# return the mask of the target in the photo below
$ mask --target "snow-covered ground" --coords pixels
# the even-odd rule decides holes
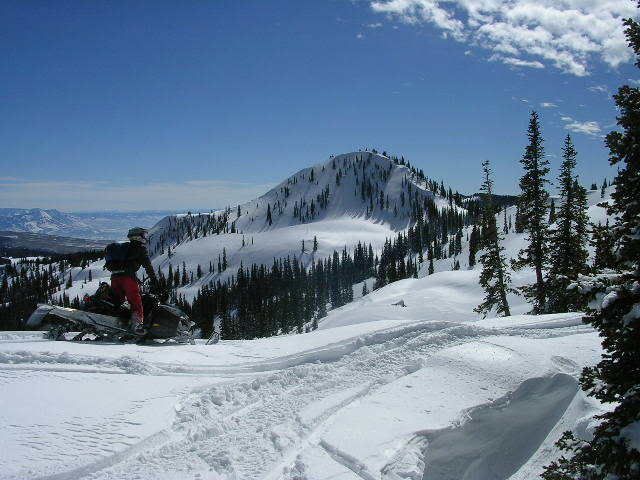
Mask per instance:
[[[601,408],[581,392],[576,381],[582,367],[597,362],[601,353],[598,335],[582,323],[579,314],[541,316],[515,315],[509,318],[480,320],[471,312],[482,294],[477,286],[477,271],[457,271],[397,282],[331,312],[316,332],[248,341],[222,341],[216,345],[145,346],[41,341],[37,333],[0,333],[0,479],[243,479],[315,479],[319,480],[400,479],[437,479],[481,478],[532,479],[555,454],[553,443],[566,428],[584,435],[593,425],[592,417]],[[527,309],[514,299],[516,313]],[[405,307],[390,305],[404,299]]]
[[[425,261],[417,278],[393,283],[362,297],[362,284],[354,285],[355,301],[331,312],[312,333],[246,341],[222,341],[216,345],[126,345],[45,341],[35,332],[0,332],[0,480],[136,479],[141,480],[270,480],[533,479],[558,453],[553,445],[564,430],[573,429],[580,437],[587,437],[602,406],[582,394],[577,382],[582,367],[596,363],[602,354],[598,334],[582,323],[580,313],[530,317],[521,298],[509,295],[512,317],[480,319],[473,311],[484,295],[478,286],[479,265],[469,270],[465,229],[459,271],[451,271],[454,258],[434,261],[436,274],[428,276]],[[208,263],[226,249],[231,275],[241,263],[271,263],[274,257],[297,255],[304,264],[365,240],[377,250],[406,226],[406,217],[379,210],[368,216],[356,193],[356,178],[345,177],[328,210],[313,222],[297,224],[288,211],[268,228],[263,221],[267,207],[282,199],[282,187],[291,186],[288,209],[296,198],[313,198],[335,174],[331,162],[315,166],[316,182],[309,181],[310,169],[304,170],[255,201],[242,205],[238,226],[246,235],[229,233],[186,241],[154,259],[154,267],[168,270],[168,262],[194,270],[199,263],[208,273]],[[97,261],[85,269],[73,268],[69,297],[92,292],[108,274]],[[397,166],[382,187],[394,197],[405,182],[406,167]],[[589,192],[589,215],[592,222],[607,220],[597,191]],[[526,241],[525,235],[509,232],[504,242],[506,256],[513,258]],[[512,272],[514,287],[532,282],[531,271]],[[187,296],[212,279],[206,272],[202,279],[180,289]],[[301,252],[302,239],[309,250],[315,236],[319,239],[318,252]],[[514,208],[506,210],[514,222]],[[378,155],[374,162],[389,162]]]

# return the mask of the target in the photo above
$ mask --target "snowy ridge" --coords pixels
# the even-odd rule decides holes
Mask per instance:
[[[294,174],[260,197],[247,203],[221,211],[166,216],[151,229],[150,251],[153,257],[153,266],[167,274],[170,264],[173,269],[182,268],[195,275],[200,265],[203,275],[177,291],[187,298],[192,298],[203,285],[219,280],[223,281],[236,274],[241,264],[246,267],[254,263],[271,266],[274,259],[294,257],[306,266],[346,247],[350,251],[360,242],[371,243],[375,251],[379,251],[387,239],[406,229],[411,221],[411,202],[422,204],[425,199],[433,200],[438,209],[452,208],[464,213],[464,209],[433,193],[414,170],[378,153],[368,152],[353,152],[336,156]],[[69,297],[82,296],[87,288],[91,292],[108,273],[102,270],[102,263],[98,262],[91,266],[93,282],[84,286],[88,271],[73,273],[74,281],[83,282],[66,292]],[[226,228],[218,234],[209,232],[205,237],[200,229],[226,214],[222,223]],[[218,260],[226,254],[228,269],[222,273],[208,271],[211,264],[215,270]],[[176,227],[188,223],[193,234],[178,233]],[[313,251],[314,237],[318,243],[317,251]],[[266,219],[271,209],[271,226]]]

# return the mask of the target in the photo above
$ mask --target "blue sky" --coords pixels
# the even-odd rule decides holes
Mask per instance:
[[[498,192],[515,193],[529,112],[534,107],[541,115],[546,147],[556,175],[563,136],[572,133],[579,153],[579,172],[586,184],[612,175],[602,137],[615,124],[615,111],[610,95],[619,85],[639,78],[622,35],[621,17],[635,14],[634,2],[623,0],[449,0],[402,0],[196,1],[58,2],[6,0],[0,4],[0,93],[0,206],[41,207],[78,210],[218,207],[250,199],[290,174],[334,154],[371,146],[404,156],[431,176],[465,192],[478,191],[481,160],[492,160]]]

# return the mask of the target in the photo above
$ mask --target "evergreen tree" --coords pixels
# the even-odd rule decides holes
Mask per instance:
[[[511,315],[506,295],[510,290],[510,276],[507,270],[507,265],[503,253],[504,249],[501,245],[501,235],[497,227],[495,216],[496,212],[493,203],[493,182],[491,178],[491,171],[489,161],[487,160],[482,163],[484,177],[481,191],[485,193],[484,197],[482,246],[484,251],[480,258],[482,269],[480,276],[480,284],[485,292],[484,301],[474,310],[485,317],[495,306],[498,315],[509,316]]]
[[[271,227],[272,223],[272,218],[271,207],[269,203],[268,206],[267,215],[266,220],[267,222]]]
[[[536,280],[534,285],[525,286],[521,289],[525,297],[533,301],[533,313],[540,313],[545,310],[546,290],[543,275],[543,270],[546,266],[548,254],[548,235],[547,206],[549,195],[545,188],[548,181],[546,177],[549,171],[549,163],[545,158],[543,144],[543,139],[541,135],[538,114],[532,110],[528,130],[529,143],[521,160],[524,172],[520,180],[521,194],[519,200],[519,211],[523,228],[527,233],[528,245],[520,251],[518,259],[513,264],[514,268],[519,269],[529,265],[535,270]]]
[[[507,217],[507,208],[505,204],[503,211],[504,215],[503,216],[503,234],[506,235],[509,233],[509,225]]]
[[[591,244],[594,248],[594,253],[593,270],[598,273],[604,269],[611,269],[615,267],[615,257],[614,252],[615,242],[609,225],[609,221],[607,220],[604,226],[599,223],[598,225],[592,225],[592,237]]]
[[[550,313],[565,312],[579,309],[583,306],[582,301],[576,293],[567,291],[567,287],[577,279],[579,275],[587,272],[587,265],[588,253],[586,248],[587,238],[587,226],[588,218],[586,212],[587,205],[586,190],[578,184],[574,175],[577,154],[570,135],[567,135],[563,149],[563,161],[561,165],[558,180],[560,199],[561,203],[557,215],[557,224],[551,233],[550,250],[550,264],[546,281],[546,287],[548,295],[545,310]]]
[[[475,224],[472,229],[471,234],[469,240],[469,267],[471,268],[475,266],[476,262],[476,255],[479,248],[480,238],[480,232]]]
[[[555,200],[551,198],[551,202],[549,212],[549,218],[548,222],[550,225],[556,222],[556,215]]]
[[[599,330],[605,352],[598,366],[584,368],[581,379],[582,388],[602,402],[611,403],[614,407],[598,417],[600,422],[593,432],[593,440],[576,439],[571,432],[566,432],[557,445],[571,455],[552,463],[541,476],[547,480],[566,480],[570,479],[599,480],[609,479],[630,480],[640,477],[640,452],[636,436],[640,425],[640,315],[638,307],[640,303],[640,201],[640,144],[640,89],[624,85],[614,97],[619,112],[617,122],[621,130],[609,133],[605,139],[610,152],[610,164],[618,166],[619,170],[615,180],[616,190],[612,193],[613,203],[607,211],[616,217],[612,231],[616,245],[617,265],[621,273],[616,276],[594,277],[588,289],[601,307],[590,311],[586,321]],[[627,38],[636,55],[636,66],[640,67],[640,24],[633,19],[625,19]]]

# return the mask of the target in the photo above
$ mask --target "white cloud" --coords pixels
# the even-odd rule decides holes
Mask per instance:
[[[550,102],[544,102],[540,103],[540,105],[542,108],[555,108],[558,106],[554,103]]]
[[[632,59],[632,54],[625,39],[621,19],[636,15],[634,2],[618,0],[370,0],[371,8],[376,12],[389,15],[409,24],[432,24],[455,40],[488,49],[492,54],[491,59],[516,67],[543,68],[547,63],[565,72],[578,76],[588,75],[591,64],[596,58],[614,68]]]
[[[109,209],[128,210],[205,208],[203,209],[219,208],[248,201],[266,192],[272,185],[212,180],[195,180],[180,182],[152,182],[138,185],[122,184],[100,181],[47,181],[0,178],[0,205],[5,207],[24,208],[57,208],[64,211],[97,210]]]
[[[541,62],[537,61],[533,61],[523,60],[518,58],[505,56],[497,54],[493,54],[489,59],[491,61],[499,61],[507,65],[518,67],[523,67],[541,69],[545,68]]]
[[[608,96],[610,92],[608,87],[604,85],[596,85],[588,88],[588,90],[597,93],[602,93]]]
[[[565,116],[561,116],[561,120],[565,123],[564,128],[569,131],[576,133],[584,134],[590,136],[595,137],[599,137],[601,133],[601,128],[597,121],[589,121],[581,122],[576,120],[569,116]]]
[[[364,37],[365,36],[361,33],[358,33],[356,36],[357,39],[363,39]]]
[[[367,28],[374,29],[382,28],[383,24],[379,22],[375,23],[371,23],[366,25]]]

